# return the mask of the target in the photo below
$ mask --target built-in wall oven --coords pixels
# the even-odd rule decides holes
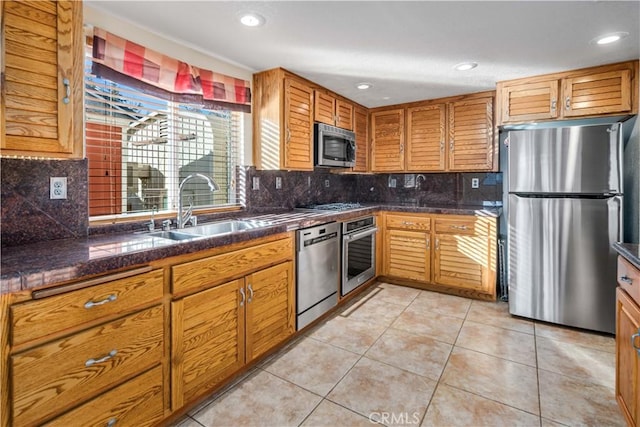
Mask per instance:
[[[375,276],[376,233],[377,229],[374,216],[367,216],[342,222],[342,266],[341,295],[344,296]]]

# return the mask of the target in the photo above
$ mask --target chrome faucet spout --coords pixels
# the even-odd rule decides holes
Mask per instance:
[[[192,210],[192,205],[190,204],[189,208],[185,215],[183,211],[183,199],[182,195],[185,184],[189,181],[196,178],[200,178],[206,181],[208,185],[211,192],[217,191],[220,189],[218,184],[210,177],[206,175],[199,173],[195,173],[189,175],[183,179],[179,186],[178,206],[177,219],[177,228],[182,229],[189,220],[191,216]]]

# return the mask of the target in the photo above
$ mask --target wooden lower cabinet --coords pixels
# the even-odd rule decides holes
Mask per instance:
[[[211,390],[246,364],[282,342],[295,331],[295,311],[293,261],[287,261],[180,299],[172,303],[172,354],[171,359],[172,381],[172,409],[177,409]]]
[[[640,308],[638,304],[622,288],[618,287],[617,292],[616,315],[616,398],[629,426],[640,426]]]
[[[496,291],[496,269],[497,249],[496,218],[464,215],[431,215],[392,213],[385,213],[383,261],[383,275],[391,279],[411,280],[415,285],[423,285],[427,288],[445,291],[483,299],[495,299]]]
[[[428,282],[431,277],[431,269],[430,234],[422,231],[410,231],[390,229],[385,234],[384,267],[384,274],[388,276]]]
[[[163,374],[161,366],[157,366],[124,384],[113,389],[86,403],[78,408],[74,409],[46,424],[47,427],[55,427],[83,426],[88,427],[119,426],[133,426],[140,427],[156,425],[164,416],[163,399]]]

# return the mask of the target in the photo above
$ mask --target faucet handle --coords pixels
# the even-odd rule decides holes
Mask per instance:
[[[193,215],[191,215],[187,222],[191,224],[191,226],[196,227],[197,225],[197,216]]]
[[[170,219],[165,219],[167,220],[163,220],[162,225],[162,229],[166,231],[170,230],[170,229],[172,222]]]

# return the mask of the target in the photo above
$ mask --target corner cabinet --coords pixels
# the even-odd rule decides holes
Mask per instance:
[[[629,426],[640,426],[640,306],[638,286],[640,282],[640,271],[621,257],[618,257],[618,283],[616,305],[616,398]]]
[[[371,136],[372,140],[371,151],[371,170],[374,172],[382,172],[399,171],[404,170],[405,160],[404,150],[405,138],[404,130],[405,112],[403,108],[377,111],[371,114]]]
[[[497,244],[496,219],[491,217],[464,215],[436,215],[393,213],[385,213],[383,261],[383,275],[389,280],[422,288],[446,292],[479,299],[496,300],[496,274]]]
[[[538,120],[569,119],[579,117],[587,117],[626,114],[636,114],[638,110],[638,60],[626,62],[515,80],[497,82],[498,107],[499,111],[498,118],[499,124],[532,122]]]
[[[2,96],[0,121],[1,155],[53,157],[51,158],[83,158],[82,102],[83,70],[82,2],[66,0],[54,1],[22,1],[8,0],[2,2]]]
[[[296,76],[281,69],[274,69],[255,74],[253,78],[253,148],[254,162],[258,169],[281,170],[313,170],[314,163],[313,142],[314,107],[314,92],[312,86]]]
[[[187,296],[175,298],[171,304],[172,331],[171,336],[172,409],[175,410],[209,392],[253,360],[281,343],[295,332],[295,309],[293,257],[293,238],[289,235],[277,240],[204,258],[181,264],[172,267],[173,276],[172,285],[174,294],[188,292]]]

